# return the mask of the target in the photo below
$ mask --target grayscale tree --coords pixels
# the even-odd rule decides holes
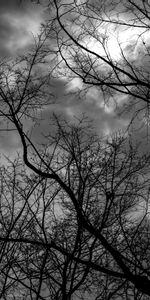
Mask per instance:
[[[108,141],[98,139],[85,121],[81,121],[76,125],[71,125],[55,118],[57,130],[47,136],[49,143],[48,148],[42,150],[35,148],[31,141],[29,154],[28,151],[25,136],[20,127],[21,135],[23,140],[24,162],[34,173],[28,174],[19,162],[9,162],[8,167],[2,169],[1,180],[2,184],[1,201],[1,298],[6,298],[12,294],[32,299],[86,299],[110,299],[135,297],[139,299],[148,299],[150,293],[149,288],[149,215],[148,205],[149,199],[149,156],[139,156],[138,151],[127,139],[117,135]]]
[[[149,123],[149,106],[150,102],[149,97],[150,82],[149,77],[149,37],[150,5],[149,1],[138,1],[134,0],[122,1],[115,0],[111,1],[76,0],[70,1],[50,0],[48,5],[50,18],[47,27],[51,29],[49,33],[50,41],[54,38],[54,43],[57,44],[59,63],[59,71],[68,78],[80,78],[84,85],[85,91],[92,86],[96,87],[106,103],[111,99],[117,106],[121,103],[122,111],[130,109],[135,118],[138,112]]]
[[[43,133],[43,139],[37,143],[34,139],[34,128],[38,129],[41,112],[54,102],[56,96],[52,91],[51,82],[57,69],[62,75],[69,71],[68,78],[80,77],[86,86],[95,86],[103,92],[104,100],[117,95],[127,95],[130,103],[135,105],[139,100],[141,104],[140,110],[148,108],[149,102],[148,94],[149,88],[149,71],[146,67],[149,48],[145,43],[144,34],[139,35],[134,47],[139,40],[144,50],[145,65],[132,61],[132,57],[126,58],[126,49],[119,43],[121,59],[116,59],[111,55],[107,34],[99,36],[97,24],[103,28],[103,23],[117,24],[127,28],[134,27],[148,29],[148,2],[142,1],[137,4],[133,1],[122,1],[120,6],[116,0],[110,6],[110,2],[74,1],[70,2],[58,1],[49,1],[52,10],[48,24],[42,26],[41,33],[37,38],[29,51],[15,60],[1,61],[0,86],[0,103],[1,131],[15,130],[20,140],[21,147],[20,158],[14,161],[8,160],[7,166],[1,165],[0,238],[0,294],[1,299],[80,299],[106,300],[111,299],[149,299],[150,294],[149,225],[149,170],[150,156],[141,153],[140,146],[132,141],[131,137],[117,133],[107,138],[97,136],[89,120],[83,117],[70,123],[59,116],[54,115],[50,120],[48,133]],[[100,43],[103,49],[103,54],[99,54],[90,49],[84,44],[90,37]],[[128,11],[128,20],[123,23],[123,15]],[[113,16],[114,6],[119,10],[117,16]],[[54,42],[50,48],[49,41],[50,37]],[[71,31],[75,23],[76,32]],[[50,64],[50,71],[46,68]]]

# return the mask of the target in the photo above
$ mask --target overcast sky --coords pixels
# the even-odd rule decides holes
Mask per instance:
[[[10,56],[14,55],[18,51],[24,50],[31,42],[32,34],[36,35],[39,30],[40,22],[42,21],[43,15],[42,6],[34,4],[27,0],[26,1],[22,0],[23,1],[15,0],[1,0],[0,3],[0,41],[1,39],[0,48],[0,56],[6,55]]]
[[[11,57],[15,58],[18,55],[26,51],[33,41],[33,35],[36,36],[40,28],[40,24],[43,20],[44,11],[42,6],[31,2],[30,0],[21,0],[23,1],[15,0],[0,0],[0,57],[2,58],[4,57],[9,59]],[[1,153],[7,154],[11,156],[18,148],[20,144],[20,140],[16,132],[12,131],[7,133],[5,132],[0,132],[0,141]]]
[[[107,134],[118,129],[125,129],[129,121],[130,115],[122,115],[119,117],[112,102],[107,106],[103,104],[103,97],[100,91],[93,87],[90,88],[86,96],[82,97],[82,84],[79,79],[74,80],[70,83],[67,83],[64,78],[57,80],[53,80],[51,89],[53,93],[57,95],[56,104],[50,105],[42,114],[43,121],[41,121],[40,128],[34,131],[35,139],[40,139],[41,134],[48,129],[48,122],[49,116],[53,110],[54,111],[62,115],[67,119],[71,121],[74,116],[79,117],[83,113],[93,120],[98,133],[103,134]],[[21,1],[21,3],[17,0],[1,0],[0,3],[0,57],[14,57],[26,51],[33,39],[33,35],[35,35],[39,32],[40,24],[44,18],[44,10],[42,6],[30,2],[32,1]],[[0,145],[4,152],[9,154],[16,150],[20,144],[19,138],[15,132],[0,134]],[[70,95],[69,92],[75,91],[80,89],[81,95],[80,100],[78,94],[74,95]],[[127,101],[127,97],[116,95],[116,100],[118,96],[122,101]],[[137,61],[140,61],[137,55],[137,49],[131,53],[134,54]],[[129,53],[131,51],[132,43],[128,43],[127,45]],[[146,127],[140,131],[142,135],[146,133]],[[137,123],[136,125],[139,129],[142,124]],[[141,137],[138,130],[137,138]],[[134,134],[134,138],[136,138],[136,131]]]

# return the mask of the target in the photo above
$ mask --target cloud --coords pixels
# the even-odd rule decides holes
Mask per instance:
[[[39,121],[37,125],[33,127],[32,132],[32,138],[35,143],[47,142],[47,138],[44,138],[44,136],[53,131],[53,126],[51,126],[51,118],[53,113],[65,119],[71,123],[77,122],[75,121],[81,118],[84,114],[90,119],[88,120],[93,120],[93,125],[98,135],[107,135],[117,130],[118,128],[124,130],[129,122],[128,116],[124,116],[118,117],[113,104],[109,105],[104,105],[102,95],[96,88],[91,88],[87,94],[83,92],[82,97],[77,91],[77,86],[78,81],[75,81],[68,83],[63,80],[54,80],[51,84],[50,92],[56,96],[54,103],[48,105],[41,111],[39,111]],[[79,92],[81,87],[79,82]]]
[[[0,150],[1,148],[0,154],[8,155],[17,150],[21,149],[21,143],[20,138],[17,132],[15,131],[3,131],[5,132],[0,132]]]
[[[103,94],[95,87],[90,88],[85,94],[84,91],[82,81],[76,78],[69,82],[67,78],[63,78],[58,80],[51,80],[49,89],[50,101],[53,100],[51,95],[53,94],[55,102],[44,108],[39,117],[39,122],[38,126],[33,128],[32,132],[32,136],[35,142],[43,142],[43,134],[47,134],[52,128],[50,125],[50,117],[53,112],[63,117],[73,123],[74,117],[80,118],[85,113],[89,118],[93,120],[93,123],[98,134],[109,134],[118,129],[125,129],[129,122],[131,114],[123,114],[119,117],[112,99],[110,100],[109,105],[104,103]],[[22,1],[22,6],[18,5],[16,1],[2,1],[0,4],[0,39],[1,37],[0,55],[10,55],[15,53],[20,50],[23,50],[31,43],[32,33],[36,34],[38,32],[42,16],[41,8],[37,6],[29,5],[29,1],[25,2]],[[134,39],[130,39],[131,35],[128,36],[129,40],[125,47],[125,52],[129,54],[130,58],[134,59],[134,63],[136,64],[142,60],[138,58],[145,57],[142,46],[142,40],[136,45]],[[9,132],[1,141],[2,147],[8,151],[20,147],[19,137],[18,137],[15,132],[11,135]],[[128,97],[116,93],[114,97],[119,106],[128,101]],[[125,43],[125,35],[122,35],[122,44]],[[135,133],[134,138],[138,137],[139,132]],[[30,123],[28,128],[32,129],[32,123]],[[144,37],[148,42],[148,35]],[[143,126],[142,132],[146,132]],[[145,58],[145,65],[148,65]],[[27,122],[25,121],[25,126]]]
[[[28,46],[33,40],[33,35],[36,35],[39,31],[41,22],[43,17],[42,12],[42,8],[36,5],[34,5],[29,1],[22,1],[19,5],[19,1],[10,1],[0,1],[0,38],[1,42],[0,47],[0,56],[8,56],[13,55],[17,53],[21,50],[25,50]]]

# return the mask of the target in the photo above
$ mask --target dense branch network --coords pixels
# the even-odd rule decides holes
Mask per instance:
[[[101,87],[106,94],[110,95],[111,90],[139,99],[145,103],[149,103],[149,74],[147,70],[127,59],[125,51],[119,43],[121,59],[114,60],[109,50],[106,37],[97,35],[99,29],[96,25],[110,24],[141,29],[145,31],[149,30],[149,4],[144,1],[137,5],[134,1],[122,1],[122,7],[115,1],[109,8],[108,1],[101,1],[101,5],[96,7],[93,1],[49,1],[49,5],[53,5],[53,16],[48,24],[42,26],[42,32],[38,37],[32,49],[25,55],[10,63],[3,62],[1,66],[0,99],[1,106],[0,111],[3,131],[11,125],[20,138],[22,159],[17,157],[15,161],[7,160],[7,167],[1,166],[0,173],[1,186],[0,203],[0,266],[1,270],[0,279],[0,299],[9,299],[13,295],[22,299],[71,299],[75,298],[82,299],[91,296],[91,299],[127,299],[131,298],[147,300],[150,295],[150,267],[149,256],[150,252],[149,203],[149,167],[150,159],[149,154],[143,156],[137,147],[128,136],[117,134],[106,139],[97,137],[89,121],[84,117],[72,124],[57,116],[53,116],[49,132],[46,136],[46,144],[39,145],[35,143],[32,134],[39,121],[39,114],[54,101],[55,96],[50,91],[50,84],[56,64],[63,73],[61,65],[63,59],[66,68],[82,79],[85,84]],[[51,61],[52,67],[50,73],[46,74],[39,73],[41,64],[47,67],[47,56],[49,56],[49,37],[57,39],[55,43]],[[103,48],[104,53],[100,54],[87,47],[86,40],[87,36],[97,40]],[[145,45],[143,33],[138,37],[148,55],[149,48]],[[117,3],[119,12],[112,18],[112,14]],[[123,18],[125,13],[123,7],[128,11],[128,22]],[[30,120],[32,126],[26,130],[26,124]]]

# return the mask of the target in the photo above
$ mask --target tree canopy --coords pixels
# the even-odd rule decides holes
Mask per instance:
[[[132,120],[138,115],[144,115],[148,123],[149,113],[149,19],[150,5],[148,1],[73,1],[51,0],[46,3],[46,21],[41,26],[41,30],[28,51],[14,58],[1,59],[0,88],[0,112],[1,132],[15,131],[20,142],[15,158],[7,157],[5,164],[1,161],[0,174],[0,250],[0,299],[50,299],[54,300],[89,299],[97,300],[122,299],[150,299],[150,245],[149,198],[150,188],[149,175],[150,157],[149,152],[143,154],[140,141],[135,142],[127,129],[124,133],[120,131],[107,136],[97,134],[91,121],[85,116],[68,120],[59,114],[51,113],[57,99],[52,83],[56,78],[68,81],[78,78],[82,81],[84,93],[93,85],[103,96],[103,101],[116,101],[117,106],[122,100],[121,109],[132,109]],[[35,131],[40,128],[44,111],[50,111],[50,117],[47,121],[47,130],[39,140],[35,140]],[[83,97],[77,92],[77,96],[81,102]]]

